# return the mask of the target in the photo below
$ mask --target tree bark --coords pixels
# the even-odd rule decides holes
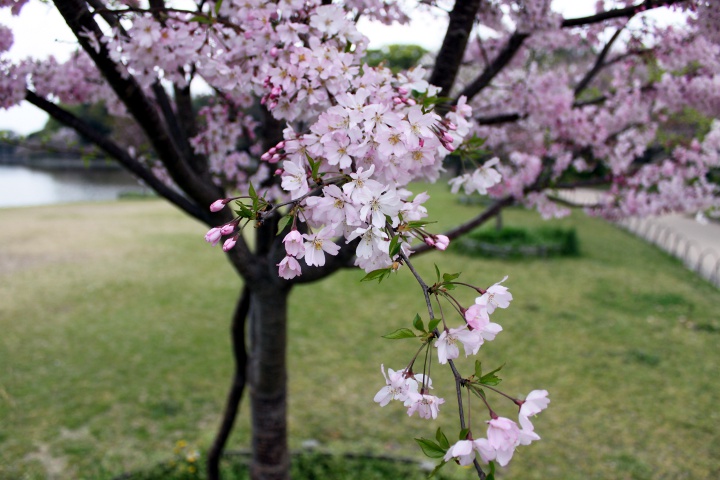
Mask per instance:
[[[290,460],[287,441],[287,371],[286,367],[287,319],[287,302],[290,289],[286,286],[280,285],[271,278],[251,285],[250,300],[250,321],[251,351],[248,368],[249,392],[251,404],[252,434],[252,447],[253,455],[250,468],[251,478],[255,480],[289,480],[289,472]]]

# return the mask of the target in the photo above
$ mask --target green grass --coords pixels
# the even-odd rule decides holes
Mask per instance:
[[[210,444],[232,370],[228,334],[229,319],[240,284],[220,251],[203,242],[204,228],[157,200],[0,210],[0,474],[2,479],[109,479],[123,472],[148,469],[172,459],[176,441],[185,440],[201,451]],[[534,421],[543,441],[519,449],[512,463],[497,476],[507,479],[711,479],[720,477],[720,418],[718,411],[720,356],[720,292],[684,269],[679,262],[605,222],[578,214],[551,225],[577,230],[581,254],[572,258],[503,260],[477,259],[436,252],[416,259],[417,269],[430,280],[435,262],[446,272],[463,272],[461,280],[486,287],[506,276],[515,299],[509,309],[493,315],[505,330],[481,350],[480,358],[487,367],[505,364],[502,387],[511,395],[524,395],[536,387],[548,389],[553,403]],[[371,398],[384,383],[378,365],[400,368],[413,353],[412,341],[385,341],[379,336],[409,324],[416,312],[424,313],[421,292],[406,270],[379,285],[359,282],[361,271],[345,271],[323,282],[298,288],[292,294],[289,330],[290,380],[289,428],[291,448],[300,448],[305,440],[317,440],[330,453],[367,453],[424,459],[411,437],[432,436],[439,425],[450,434],[457,431],[452,387],[435,366],[436,393],[448,399],[437,422],[408,418],[400,404],[378,408]],[[478,206],[463,206],[436,187],[431,212],[440,210],[438,230],[476,212]],[[544,223],[532,213],[512,209],[504,217],[505,224],[537,227]],[[247,448],[249,424],[244,406],[230,448]],[[472,478],[471,473],[449,464],[445,469],[456,478]],[[494,397],[500,414],[512,415],[513,409]],[[464,304],[473,300],[472,292],[457,291]],[[473,402],[475,422],[482,418],[480,406]],[[469,373],[472,361],[461,359],[460,366]]]

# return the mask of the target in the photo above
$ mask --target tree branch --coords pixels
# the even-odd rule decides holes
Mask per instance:
[[[102,135],[78,117],[27,89],[26,94],[26,100],[47,113],[56,120],[73,129],[92,142],[136,176],[144,181],[150,188],[188,214],[204,223],[209,223],[209,216],[206,211],[163,183],[145,167],[109,138]]]
[[[612,19],[625,17],[629,18],[639,13],[647,10],[686,2],[688,0],[647,0],[639,4],[623,8],[613,9],[593,15],[571,19],[564,19],[561,25],[563,28],[587,25],[601,22]]]
[[[457,1],[449,15],[449,24],[441,47],[436,58],[435,65],[429,80],[430,84],[435,85],[441,88],[440,96],[448,96],[457,76],[467,44],[469,36],[472,30],[480,4],[480,0],[467,0],[465,1]]]
[[[183,159],[183,155],[173,143],[158,113],[133,77],[122,75],[117,64],[112,60],[105,44],[100,43],[100,51],[96,52],[87,39],[78,34],[84,30],[93,32],[98,39],[102,36],[102,32],[83,2],[79,0],[55,0],[55,4],[83,48],[91,58],[112,88],[144,130],[154,149],[177,185],[200,205],[209,205],[216,199],[224,196],[223,192],[212,183],[202,182]]]
[[[463,89],[454,102],[462,96],[466,96],[469,101],[471,99],[489,85],[498,73],[509,63],[520,48],[525,40],[531,34],[525,33],[515,32],[509,38],[505,46],[489,66],[485,68],[481,74],[472,82]]]
[[[604,61],[614,43],[619,37],[624,28],[624,26],[617,30],[605,46],[598,56],[594,65],[577,85],[574,90],[574,94],[576,98],[578,97],[605,65]]]
[[[471,231],[495,216],[504,208],[513,204],[515,200],[511,195],[497,200],[489,207],[479,215],[468,221],[444,233],[450,240],[455,239],[462,235]],[[433,250],[433,248],[426,244],[421,244],[416,248],[413,256]]]

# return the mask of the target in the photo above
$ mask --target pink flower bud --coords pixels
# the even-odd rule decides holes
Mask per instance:
[[[402,87],[398,88],[398,93],[401,95],[406,95],[410,92],[406,89],[407,88]]]
[[[227,202],[227,199],[219,199],[212,203],[209,208],[211,212],[217,212],[223,209]]]
[[[264,161],[268,162],[272,156],[269,152],[267,152],[260,156],[262,161]]]
[[[449,245],[450,241],[448,237],[444,235],[436,235],[435,238],[435,247],[439,250],[446,250],[446,249]]]
[[[453,145],[448,143],[449,144],[443,144],[444,148],[451,152],[455,151],[456,149]]]
[[[274,154],[268,161],[268,163],[273,163],[271,164],[277,163],[281,158],[281,156],[277,154]]]
[[[449,133],[445,132],[444,131],[442,139],[443,141],[448,143],[452,143],[454,139],[453,138]]]
[[[272,47],[269,52],[271,57],[276,58],[278,55],[278,50],[276,47]]]
[[[277,152],[276,148],[272,147],[274,148],[270,148],[268,151],[269,154],[273,155]]]
[[[280,175],[283,173],[283,169],[278,168],[274,173],[274,174],[279,176]]]
[[[234,230],[236,225],[232,224],[227,224],[220,227],[220,233],[223,235],[227,235],[231,234]]]
[[[417,102],[413,99],[411,98],[409,98],[405,100],[405,103],[410,106],[413,106],[417,104]]]
[[[457,126],[453,123],[447,120],[446,125],[449,131],[455,131],[457,130]]]
[[[424,238],[425,243],[429,246],[435,246],[435,241],[430,237],[428,236]]]
[[[233,248],[237,242],[237,237],[235,236],[236,237],[228,238],[224,243],[222,249],[226,252]]]
[[[222,234],[219,228],[212,228],[207,232],[205,236],[205,240],[213,246],[217,245],[222,236]]]
[[[280,141],[276,146],[275,148],[278,150],[284,149],[285,145],[285,141]]]
[[[394,97],[393,99],[393,103],[397,105],[401,104],[403,103],[403,99],[399,97]]]

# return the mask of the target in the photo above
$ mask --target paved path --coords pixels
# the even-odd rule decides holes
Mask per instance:
[[[683,261],[687,267],[720,288],[720,222],[699,223],[693,216],[674,214],[644,218],[629,218],[616,223],[620,226],[652,243]],[[561,192],[560,196],[567,200],[580,205],[590,205],[595,203],[598,193],[590,189],[578,189]]]
[[[712,222],[705,224],[699,222],[691,217],[680,215],[665,215],[657,217],[649,217],[644,219],[632,218],[618,222],[623,227],[654,244],[683,261],[685,265],[720,288],[720,223]]]

